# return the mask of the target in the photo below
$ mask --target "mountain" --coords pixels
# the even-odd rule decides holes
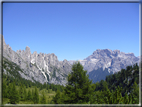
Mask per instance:
[[[49,54],[39,53],[39,55],[36,51],[32,53],[31,54],[30,48],[27,46],[25,50],[21,50],[13,51],[11,47],[5,43],[5,41],[3,38],[3,57],[6,59],[3,61],[7,61],[5,60],[12,62],[20,67],[21,70],[18,71],[22,77],[28,80],[35,81],[37,81],[43,84],[49,82],[47,83],[52,83],[56,84],[65,85],[67,82],[67,78],[68,74],[72,72],[72,64],[76,61],[66,61],[68,60],[59,61],[57,57],[54,53]],[[102,80],[100,79],[105,79],[106,76],[113,73],[120,71],[121,69],[125,69],[128,66],[137,63],[139,64],[139,57],[135,57],[133,53],[127,53],[121,52],[118,50],[114,50],[114,51],[107,49],[102,49],[104,50],[97,49],[97,50],[93,52],[94,53],[83,60],[79,60],[82,65],[83,65],[85,71],[86,70],[87,70],[87,74],[89,74],[89,78],[95,82]],[[9,72],[4,68],[5,73]]]
[[[120,52],[120,50],[115,50],[113,51],[109,49],[97,49],[97,50],[93,52],[94,53],[83,60],[78,60],[83,66],[85,71],[86,69],[88,74],[89,74],[89,78],[95,82],[100,81],[101,79],[105,80],[105,77],[108,75],[113,73],[113,74],[121,70],[121,69],[125,69],[127,66],[134,65],[136,63],[138,63],[139,65],[140,58],[133,55],[135,54],[131,53],[128,53]],[[71,63],[69,64],[73,64],[76,61],[71,60],[73,61],[68,61]]]
[[[71,72],[71,67],[72,67],[67,60],[61,61],[59,61],[57,57],[54,53],[50,54],[45,54],[43,53],[37,54],[37,52],[33,52],[33,54],[32,55],[29,47],[26,47],[26,49],[21,51],[21,50],[16,51],[18,52],[13,51],[11,47],[8,44],[7,46],[4,39],[3,41],[3,57],[7,60],[16,64],[22,69],[22,73],[20,70],[19,72],[23,78],[25,78],[32,81],[37,81],[43,84],[49,82],[47,83],[52,83],[56,84],[65,85],[67,81],[66,79],[67,75]]]
[[[94,70],[96,70],[100,68],[103,68],[103,71],[106,67],[107,68],[109,72],[113,72],[114,73],[120,71],[121,69],[125,69],[127,66],[132,65],[136,63],[140,64],[139,63],[139,57],[134,56],[134,54],[132,53],[128,53],[120,52],[120,50],[115,50],[113,51],[109,49],[101,49],[103,50],[97,49],[97,50],[93,52],[94,53],[83,60],[77,60],[84,66],[84,70],[87,70],[88,72],[88,73]],[[69,60],[70,64],[72,64],[76,61],[70,61]]]

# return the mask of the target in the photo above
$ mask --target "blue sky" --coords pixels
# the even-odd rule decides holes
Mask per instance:
[[[20,50],[25,50],[25,46],[29,46],[32,54],[35,50],[38,53],[54,53],[58,58],[61,61],[65,59],[70,60],[75,60],[84,59],[90,55],[97,49],[104,49],[119,50],[122,52],[128,53],[131,52],[135,54],[135,56],[139,56],[139,3],[3,3],[3,34],[6,44],[10,45],[14,51]]]

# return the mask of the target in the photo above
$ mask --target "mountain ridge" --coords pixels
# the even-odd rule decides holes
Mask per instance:
[[[43,53],[39,53],[39,55],[36,51],[32,53],[31,54],[30,47],[26,46],[25,50],[17,50],[16,52],[12,50],[12,48],[8,45],[6,45],[4,38],[3,40],[3,56],[7,59],[15,63],[20,66],[21,70],[22,69],[24,73],[24,75],[21,71],[20,75],[21,74],[23,78],[29,78],[39,82],[43,84],[44,83],[52,83],[56,84],[65,85],[67,82],[67,78],[68,74],[72,72],[72,64],[76,61],[67,61],[65,58],[63,61],[59,61],[57,57],[54,53],[49,54]],[[102,49],[97,49],[97,50],[93,52],[94,53],[83,60],[78,60],[83,66],[85,71],[86,70],[87,70],[87,74],[93,74],[91,73],[92,71],[94,76],[96,71],[97,74],[97,70],[101,68],[102,68],[104,72],[105,69],[108,69],[108,73],[105,74],[112,72],[114,73],[119,71],[123,68],[127,68],[125,67],[137,63],[139,64],[139,58],[134,56],[134,54],[133,53],[129,53],[127,54],[123,52],[120,52],[120,50],[115,50],[113,51],[109,49],[105,49],[101,50]]]
[[[54,53],[52,54],[45,54],[41,53],[37,54],[37,52],[33,52],[33,54],[32,55],[29,47],[26,47],[26,49],[21,51],[22,50],[17,50],[17,52],[13,51],[11,47],[8,44],[7,46],[4,40],[3,41],[3,56],[8,59],[8,60],[13,62],[20,66],[21,69],[23,69],[23,71],[26,75],[27,73],[27,78],[29,77],[34,79],[34,80],[38,81],[43,84],[43,83],[47,82],[51,83],[64,85],[67,82],[65,77],[63,77],[71,72],[71,66],[66,60],[59,62],[57,58]],[[57,70],[58,68],[58,72],[56,72],[56,76],[58,77],[53,77],[53,73],[55,69]],[[48,82],[47,75],[49,76],[49,80]],[[58,81],[55,79],[58,78]]]
[[[97,50],[93,52],[94,53],[83,60],[77,60],[84,66],[84,70],[87,70],[88,72],[88,73],[95,69],[96,70],[100,68],[103,68],[103,70],[106,68],[110,69],[109,70],[109,72],[113,72],[114,73],[120,71],[123,67],[123,69],[127,67],[126,66],[132,65],[136,63],[140,64],[139,63],[139,57],[137,57],[133,54],[135,53],[128,53],[120,52],[120,50],[115,50],[113,51],[109,49],[97,49]],[[70,60],[70,64],[73,64],[73,62],[76,62],[72,60],[71,62]],[[119,65],[121,66],[118,66]],[[116,68],[118,69],[115,69]]]

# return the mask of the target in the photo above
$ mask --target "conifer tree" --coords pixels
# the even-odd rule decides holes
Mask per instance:
[[[7,98],[7,90],[6,81],[7,80],[3,79],[2,90],[2,96],[3,98]]]
[[[133,95],[129,94],[129,104],[132,104],[132,96]]]
[[[38,104],[39,102],[39,93],[37,87],[35,87],[35,91],[33,96],[33,100],[34,104]]]
[[[34,89],[32,89],[32,101],[34,97]]]
[[[10,83],[9,84],[7,90],[7,98],[10,98],[10,96],[12,92],[12,88],[13,86],[12,85],[14,84]]]
[[[11,104],[15,104],[19,102],[19,93],[16,88],[15,83],[14,81],[12,88],[11,88],[10,101]]]
[[[128,95],[129,94],[125,93],[124,100],[124,104],[129,104],[129,100]]]
[[[115,91],[111,90],[111,95],[110,104],[114,104],[115,100],[114,92]]]
[[[104,98],[105,100],[104,96],[105,97],[103,92],[101,91],[103,90],[99,91],[101,90],[97,91],[96,90],[95,95],[94,99],[95,99],[94,103],[97,104],[104,104],[105,103]]]
[[[47,89],[46,87],[47,91],[49,88],[49,84],[47,84]]]
[[[24,88],[22,84],[20,84],[19,93],[20,100],[23,101],[24,99]]]
[[[59,90],[58,89],[54,98],[53,96],[53,102],[56,104],[62,104],[63,102],[61,100],[61,94]]]
[[[46,104],[46,97],[44,92],[42,92],[42,95],[40,103],[41,101],[41,104]]]
[[[28,93],[27,100],[32,100],[32,95],[30,90],[29,88]]]
[[[115,91],[114,93],[115,99],[114,100],[114,104],[119,104],[123,103],[122,93],[121,95],[122,88],[121,88],[118,86]]]
[[[48,84],[44,83],[43,88],[46,89],[47,85]]]
[[[24,100],[27,100],[27,95],[26,86],[24,84]]]
[[[66,98],[65,100],[64,98],[64,103],[69,104],[76,104],[91,103],[90,100],[91,102],[91,100],[94,96],[94,84],[93,86],[92,81],[90,81],[88,77],[90,76],[86,75],[87,71],[85,71],[83,70],[83,66],[78,62],[74,64],[73,63],[72,70],[73,71],[68,77],[68,82],[64,90],[64,95]]]
[[[112,94],[108,88],[107,89],[105,92],[105,104],[112,104],[113,103],[112,100]]]
[[[134,104],[138,104],[139,102],[139,88],[136,82],[135,81],[132,87],[133,89],[131,95],[132,93],[132,103]]]

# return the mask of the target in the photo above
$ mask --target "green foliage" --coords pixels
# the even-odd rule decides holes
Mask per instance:
[[[113,97],[114,95],[113,99],[114,99],[113,103],[116,104],[122,104],[123,102],[122,93],[121,95],[122,88],[121,88],[118,86],[113,94],[114,94]]]
[[[61,94],[59,90],[57,90],[57,92],[55,96],[54,98],[53,96],[53,102],[56,104],[62,104],[61,98]]]
[[[88,79],[88,75],[86,75],[86,71],[84,71],[82,65],[79,63],[75,63],[72,67],[72,71],[73,71],[68,77],[68,82],[66,86],[66,87],[59,85],[57,85],[46,83],[42,85],[41,83],[37,82],[36,81],[32,82],[21,77],[17,71],[19,70],[23,71],[14,63],[10,62],[9,61],[5,59],[3,64],[4,68],[7,72],[7,74],[3,74],[3,82],[2,86],[3,86],[2,94],[3,100],[5,100],[13,104],[17,103],[22,104],[28,104],[28,103],[32,104],[36,104],[40,103],[45,104],[47,103],[54,104],[52,103],[59,104],[138,104],[139,102],[139,86],[138,88],[139,80],[139,66],[136,64],[132,66],[128,66],[126,69],[122,69],[120,72],[107,76],[105,80],[101,80],[101,81],[94,84]],[[56,95],[54,97],[54,91],[56,91]],[[43,92],[43,89],[47,90]],[[46,102],[47,97],[48,101]],[[38,95],[41,94],[42,91],[42,95]],[[40,90],[39,92],[37,91]],[[39,101],[40,98],[40,102]]]
[[[129,104],[129,100],[128,95],[129,94],[125,93],[124,100],[124,104]]]
[[[7,98],[11,98],[10,97],[12,93],[12,84],[11,82],[8,86],[7,91]]]
[[[46,99],[45,94],[46,93],[42,92],[42,97],[40,103],[42,104],[46,104]]]
[[[19,102],[19,94],[16,88],[15,84],[14,82],[11,90],[10,98],[10,102],[11,104],[15,104]]]
[[[35,87],[35,92],[33,96],[33,100],[34,104],[38,104],[39,102],[39,93],[37,87]]]
[[[117,73],[110,75],[106,77],[106,81],[110,90],[116,90],[115,86],[116,87],[123,87],[123,91],[122,89],[121,93],[123,97],[125,96],[125,92],[129,93],[127,92],[131,93],[132,88],[133,89],[132,85],[133,85],[135,81],[138,85],[139,81],[139,70],[137,64],[134,64],[132,68],[132,66],[127,66],[126,70],[124,69],[123,69]],[[97,86],[96,91],[98,90],[102,90],[102,87],[98,88]]]
[[[23,100],[21,101],[25,100],[24,95],[24,87],[21,83],[19,90],[19,94],[20,100]]]
[[[52,91],[52,89],[48,89],[48,93],[51,93]]]
[[[30,89],[29,88],[28,93],[27,100],[32,100],[32,94]]]
[[[79,63],[75,63],[72,67],[72,71],[73,71],[68,77],[68,83],[65,88],[62,96],[65,98],[62,100],[57,100],[59,101],[54,100],[54,103],[58,103],[73,104],[79,104],[86,103],[90,102],[91,98],[92,98],[94,93],[92,87],[93,87],[95,86],[91,83],[93,82],[89,80],[88,75],[85,74],[88,72],[83,70],[83,66],[78,62]],[[56,97],[60,98],[60,93],[58,92],[55,97],[56,99]]]
[[[2,96],[3,98],[7,98],[7,89],[6,80],[4,78],[3,81],[2,88],[3,86],[2,91]]]
[[[139,102],[139,88],[136,82],[134,82],[133,87],[133,89],[131,93],[132,97],[132,103],[134,104],[138,104]]]
[[[24,101],[27,100],[28,96],[27,98],[27,93],[25,85],[24,88]]]
[[[60,91],[63,91],[63,87],[65,86],[56,85],[52,84],[52,87],[48,82],[46,85],[46,83],[43,85],[40,83],[36,81],[33,82],[29,80],[25,79],[21,77],[18,71],[23,72],[21,68],[19,66],[5,58],[4,57],[3,64],[3,71],[6,70],[7,74],[3,73],[3,77],[5,80],[7,84],[7,85],[13,82],[14,81],[16,82],[14,83],[18,86],[20,86],[21,83],[22,85],[26,86],[26,88],[30,87],[35,86],[38,88],[40,88],[40,90],[44,89],[46,87],[48,90],[49,88],[52,89],[53,91],[57,91],[57,87]],[[32,78],[33,80],[35,79],[33,78]]]

